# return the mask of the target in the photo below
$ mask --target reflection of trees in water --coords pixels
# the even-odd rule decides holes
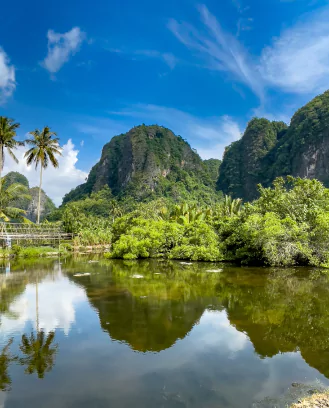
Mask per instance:
[[[279,353],[299,351],[307,363],[329,377],[329,277],[316,271],[308,271],[301,269],[293,269],[273,270],[269,275],[261,273],[259,269],[242,271],[223,274],[221,281],[217,288],[217,293],[226,309],[230,323],[240,331],[245,332],[253,343],[256,352],[262,357],[271,357]]]
[[[32,332],[29,337],[26,334],[22,335],[21,342],[19,348],[23,355],[13,355],[10,350],[10,348],[13,342],[13,338],[9,339],[7,343],[0,352],[0,391],[10,391],[12,382],[9,372],[10,365],[15,362],[19,362],[19,365],[26,366],[25,373],[30,374],[37,373],[38,378],[44,378],[46,372],[50,372],[55,364],[55,357],[58,349],[58,345],[54,344],[55,333],[51,332],[47,334],[43,331],[39,331],[36,335]]]
[[[238,330],[248,335],[260,357],[271,357],[279,353],[300,351],[307,363],[329,377],[329,277],[318,270],[302,268],[290,269],[236,268],[227,266],[222,273],[212,274],[205,272],[214,268],[208,264],[194,264],[190,266],[184,266],[176,262],[160,262],[151,260],[143,262],[109,262],[105,271],[100,264],[88,266],[96,273],[82,278],[71,278],[84,288],[92,305],[98,310],[102,328],[107,331],[113,339],[126,342],[134,349],[140,351],[159,351],[172,346],[179,338],[184,338],[201,317],[205,309],[212,307],[218,310],[226,309],[230,323]],[[133,279],[134,276],[143,275],[142,279]]]
[[[157,352],[170,347],[179,339],[183,339],[199,320],[206,308],[212,305],[219,305],[215,297],[215,288],[219,277],[215,274],[205,273],[206,268],[211,270],[211,265],[196,265],[187,267],[176,262],[158,262],[154,261],[136,262],[115,262],[110,263],[110,271],[103,270],[100,266],[93,266],[98,272],[85,277],[73,278],[75,282],[84,287],[91,303],[98,311],[102,328],[108,332],[113,339],[126,342],[135,350],[144,352],[151,351]],[[144,276],[140,280],[138,276]]]
[[[44,378],[45,373],[51,371],[55,363],[55,357],[57,352],[58,346],[57,344],[53,345],[55,333],[51,332],[47,334],[43,331],[39,331],[36,335],[32,332],[29,337],[24,334],[21,339],[20,350],[23,353],[24,357],[19,358],[20,364],[26,366],[25,373],[30,374],[37,373],[38,378]]]
[[[11,363],[15,360],[15,357],[11,355],[10,351],[10,347],[13,341],[12,337],[3,348],[0,355],[0,390],[2,391],[6,391],[10,390],[12,381],[8,372],[9,367]]]
[[[21,339],[21,343],[19,348],[22,354],[13,356],[10,352],[10,347],[14,339],[10,339],[3,349],[0,355],[0,390],[6,390],[10,388],[11,381],[8,370],[12,362],[17,361],[26,368],[25,373],[30,374],[37,373],[39,378],[44,378],[45,373],[51,371],[55,363],[55,357],[58,349],[58,345],[54,344],[55,332],[46,333],[42,330],[39,330],[39,319],[38,284],[46,278],[50,276],[54,277],[60,270],[60,266],[57,261],[51,260],[45,260],[37,263],[34,259],[33,264],[33,269],[26,273],[25,267],[32,265],[26,261],[15,263],[9,275],[0,275],[0,316],[6,315],[10,318],[14,319],[18,317],[10,311],[10,306],[24,291],[27,284],[35,284],[36,294],[35,300],[36,306],[36,335],[33,331],[30,335],[23,334]]]

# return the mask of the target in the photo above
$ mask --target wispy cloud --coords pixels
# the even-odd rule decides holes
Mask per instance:
[[[237,122],[232,118],[228,116],[204,118],[199,118],[177,109],[162,106],[147,104],[137,104],[117,112],[110,112],[110,115],[129,118],[135,118],[139,123],[143,122],[149,124],[153,124],[157,123],[168,127],[176,133],[187,139],[193,148],[195,148],[203,159],[213,158],[217,158],[221,159],[226,146],[241,137],[241,131]]]
[[[10,65],[10,61],[7,55],[4,50],[0,46],[0,104],[5,103],[7,99],[12,95],[16,87],[15,74],[15,69],[13,65]]]
[[[201,57],[206,58],[208,63],[207,67],[216,70],[229,72],[238,80],[248,86],[262,99],[264,84],[258,73],[257,66],[237,38],[229,33],[225,32],[218,21],[215,16],[210,13],[206,6],[202,5],[198,8],[203,27],[200,31],[190,24],[174,20],[170,20],[168,27],[179,40],[190,49],[196,51]]]
[[[168,65],[170,69],[174,69],[177,64],[178,61],[176,57],[171,53],[161,52],[154,50],[136,50],[138,51],[134,51],[132,55],[137,56],[143,56],[147,58],[152,58],[161,60],[166,64]]]
[[[170,69],[174,69],[179,61],[179,59],[173,54],[169,52],[164,52],[156,50],[148,49],[129,50],[124,48],[105,48],[109,51],[113,53],[121,54],[135,60],[138,59],[156,59],[161,61],[165,63]]]
[[[267,88],[279,89],[296,94],[312,94],[323,91],[328,88],[329,60],[329,8],[327,7],[303,17],[303,19],[290,28],[283,30],[278,38],[272,40],[272,44],[264,48],[259,56],[252,56],[244,47],[238,38],[224,30],[215,16],[210,13],[206,6],[202,5],[198,7],[202,28],[197,28],[189,23],[173,20],[169,21],[169,28],[178,39],[182,43],[200,57],[208,62],[207,67],[213,69],[230,73],[234,79],[248,86],[263,102],[265,94]],[[241,15],[241,3],[235,3]]]
[[[42,63],[43,67],[53,74],[59,71],[65,63],[69,61],[70,57],[76,53],[79,50],[82,43],[86,38],[85,32],[81,31],[79,27],[74,27],[69,31],[63,34],[57,33],[53,30],[49,30],[47,34],[48,42],[48,53],[46,57]]]
[[[125,132],[135,124],[132,121],[127,123],[121,123],[120,121],[102,117],[83,117],[81,120],[73,123],[73,127],[80,133],[98,142],[102,142],[106,143],[114,136]]]
[[[272,46],[264,49],[260,62],[261,72],[266,81],[271,85],[282,89],[286,91],[300,94],[309,93],[322,92],[328,88],[329,64],[329,9],[327,8],[310,15],[302,22],[297,23],[295,26],[282,32],[279,38],[274,41]]]

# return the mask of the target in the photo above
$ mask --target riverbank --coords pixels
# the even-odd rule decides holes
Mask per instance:
[[[309,397],[303,399],[299,402],[292,405],[291,408],[328,408],[329,406],[329,391],[324,393],[315,394]]]
[[[0,259],[23,258],[31,258],[52,257],[56,257],[60,255],[64,255],[75,254],[75,255],[100,254],[105,253],[109,251],[109,246],[100,245],[94,246],[74,246],[67,243],[62,243],[59,247],[45,246],[39,246],[23,247],[15,245],[10,249],[5,248],[0,248]]]

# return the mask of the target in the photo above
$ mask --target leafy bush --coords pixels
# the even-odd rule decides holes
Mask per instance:
[[[201,221],[197,221],[184,227],[184,234],[171,251],[169,257],[173,259],[181,259],[197,261],[216,261],[223,260],[223,254],[221,253],[219,240],[214,228]]]
[[[118,230],[116,229],[117,238],[115,242],[113,242],[112,255],[110,255],[114,258],[134,259],[141,258],[149,258],[162,256],[166,256],[179,239],[183,232],[183,227],[176,223],[172,223],[161,220],[157,221],[153,220],[146,220],[142,218],[136,218],[130,227],[124,222],[127,221],[127,217],[122,220],[118,220],[117,226],[120,225],[121,230],[124,230],[122,223],[126,226],[125,232],[118,236]]]
[[[216,224],[222,241],[225,259],[237,261],[243,263],[255,263],[275,266],[300,265],[326,265],[329,259],[329,191],[319,181],[288,177],[287,179],[279,178],[275,181],[272,188],[264,188],[259,185],[260,198],[251,203],[245,205],[244,212],[230,219],[219,220]]]

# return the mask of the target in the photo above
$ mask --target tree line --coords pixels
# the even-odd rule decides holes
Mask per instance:
[[[2,176],[6,153],[18,164],[18,160],[14,152],[18,147],[27,145],[31,147],[25,153],[24,157],[28,166],[34,164],[36,171],[40,165],[40,177],[38,203],[37,216],[37,223],[40,223],[41,192],[42,188],[42,180],[43,170],[47,168],[50,163],[55,168],[59,167],[59,163],[57,157],[62,155],[62,149],[59,143],[59,139],[56,134],[47,126],[40,130],[36,129],[28,133],[33,136],[23,141],[17,140],[17,130],[21,125],[8,117],[0,116],[0,217],[5,221],[12,219],[23,219],[25,211],[11,206],[11,202],[18,198],[24,198],[28,197],[28,190],[25,186],[15,183],[6,188],[4,186],[5,180]]]

